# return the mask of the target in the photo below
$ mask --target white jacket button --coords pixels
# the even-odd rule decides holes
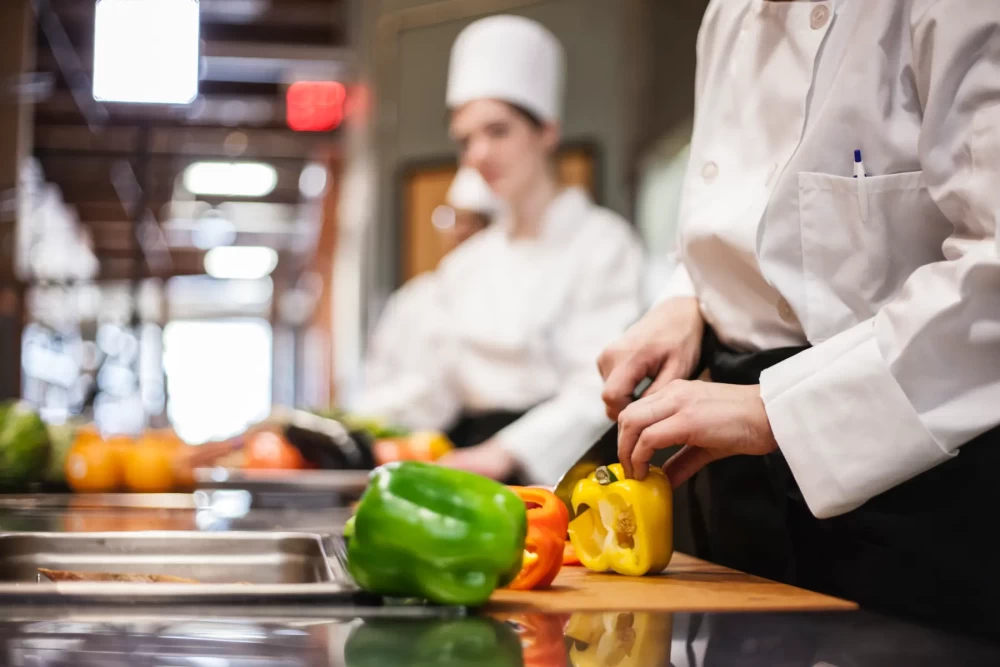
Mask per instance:
[[[830,11],[826,5],[818,5],[811,11],[810,24],[812,29],[817,30],[823,28],[827,23],[830,17]]]
[[[714,161],[709,161],[703,166],[702,173],[703,180],[707,183],[715,181],[719,173],[718,165]]]
[[[783,298],[781,298],[778,303],[778,314],[782,320],[789,324],[793,324],[797,323],[797,318],[789,303]]]

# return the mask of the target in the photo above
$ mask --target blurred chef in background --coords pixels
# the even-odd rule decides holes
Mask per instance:
[[[595,205],[583,189],[559,187],[554,158],[559,144],[565,67],[562,46],[545,27],[529,19],[512,16],[494,16],[474,22],[463,31],[452,48],[447,90],[451,134],[459,147],[462,165],[476,169],[503,203],[503,210],[490,227],[477,234],[445,258],[430,280],[429,330],[421,361],[427,393],[414,393],[383,412],[383,416],[404,424],[444,429],[459,448],[440,462],[502,480],[516,479],[529,483],[553,483],[609,424],[601,402],[601,378],[593,363],[600,350],[640,315],[644,253],[631,226],[616,214]]]
[[[435,395],[447,393],[441,389],[441,378],[436,377],[433,368],[426,368],[427,350],[431,347],[437,320],[434,297],[436,281],[434,273],[423,273],[409,280],[390,297],[373,332],[364,366],[364,384],[358,397],[350,407],[353,412],[370,415],[389,415],[396,422],[414,428],[437,428],[451,414],[450,403],[434,410]],[[487,227],[502,206],[477,170],[464,166],[458,172],[447,193],[445,210],[435,213],[448,216],[444,223],[435,220],[435,228],[444,236],[447,249],[451,252],[467,240]]]
[[[447,219],[443,221],[435,221],[435,226],[444,238],[447,251],[452,251],[476,233],[486,228],[494,216],[498,214],[502,205],[478,172],[474,168],[462,167],[458,172],[447,193],[447,207],[443,207],[443,212]]]

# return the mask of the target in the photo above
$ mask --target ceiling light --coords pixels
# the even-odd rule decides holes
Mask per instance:
[[[210,276],[220,279],[237,279],[254,280],[264,278],[270,275],[276,267],[278,262],[278,254],[274,249],[265,247],[229,246],[222,246],[209,250],[204,259],[205,270]]]
[[[241,162],[199,162],[191,165],[184,171],[183,182],[185,187],[191,194],[242,197],[263,197],[271,193],[277,185],[278,178],[276,170],[271,166],[263,163]]]
[[[216,209],[211,209],[199,218],[191,234],[192,243],[199,249],[206,250],[221,246],[228,246],[236,240],[237,232],[235,225]]]
[[[323,165],[317,164],[310,164],[305,167],[301,173],[299,181],[300,191],[305,198],[314,199],[319,197],[324,193],[327,183],[327,170]]]
[[[199,1],[194,0],[100,0],[96,3],[95,18],[93,95],[96,100],[110,102],[177,104],[189,104],[197,97],[199,72]]]

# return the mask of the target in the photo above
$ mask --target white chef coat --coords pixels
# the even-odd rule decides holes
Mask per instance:
[[[610,427],[601,398],[602,381],[595,363],[600,351],[640,316],[644,261],[642,248],[633,229],[615,213],[595,205],[581,188],[569,188],[558,195],[546,212],[537,239],[511,239],[509,218],[505,214],[450,253],[414,290],[420,292],[418,312],[409,318],[400,309],[396,322],[419,320],[420,331],[408,331],[406,373],[380,381],[377,396],[368,391],[355,408],[413,427],[447,429],[462,412],[529,411],[495,437],[513,454],[532,483],[553,484],[594,440]],[[392,345],[388,337],[377,346]]]
[[[754,0],[712,0],[699,35],[695,126],[678,238],[680,264],[663,296],[697,295],[705,318],[727,344],[750,350],[809,343],[814,347],[764,372],[760,389],[773,432],[811,510],[821,518],[843,513],[957,454],[959,446],[1000,423],[1000,262],[993,240],[1000,201],[1000,3],[995,0],[851,0],[783,3]],[[869,214],[864,218],[853,170],[853,150],[863,150]]]
[[[414,429],[434,429],[454,418],[454,399],[448,395],[448,388],[431,362],[427,363],[427,350],[435,347],[436,319],[440,318],[435,297],[436,283],[434,273],[423,273],[411,279],[392,294],[385,306],[371,337],[363,369],[364,385],[358,397],[350,405],[351,410],[361,414],[385,417]]]

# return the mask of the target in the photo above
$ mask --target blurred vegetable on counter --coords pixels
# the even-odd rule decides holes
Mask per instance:
[[[120,443],[106,441],[92,429],[80,429],[65,461],[65,478],[71,489],[76,492],[95,493],[108,493],[118,490],[123,486],[124,476],[123,448]]]
[[[150,493],[166,493],[175,490],[174,462],[179,448],[182,444],[155,432],[146,432],[139,439],[122,450],[125,487],[130,491]]]
[[[80,430],[87,428],[84,422],[77,420],[70,420],[62,424],[51,424],[47,426],[48,436],[50,448],[46,470],[43,476],[43,481],[55,485],[61,485],[66,483],[65,470],[66,460]]]
[[[374,441],[373,452],[376,465],[382,465],[398,461],[417,461],[432,462],[437,460],[455,448],[446,435],[432,431],[430,432],[416,432],[409,435]]]
[[[568,538],[564,543],[563,560],[563,566],[581,566],[582,564],[571,542]]]
[[[20,490],[26,488],[29,484],[41,481],[46,473],[50,447],[47,429],[39,415],[25,403],[10,401],[0,404],[0,487],[4,490]]]
[[[243,467],[249,470],[300,470],[306,468],[307,464],[300,451],[295,447],[281,434],[266,430],[262,430],[248,435],[243,451],[244,460]]]

